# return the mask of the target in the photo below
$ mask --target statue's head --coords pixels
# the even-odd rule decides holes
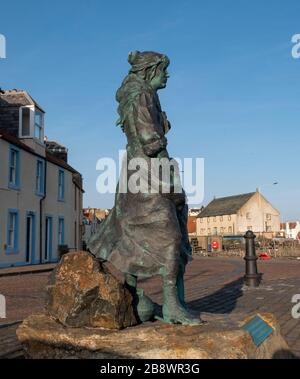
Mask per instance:
[[[128,61],[132,66],[130,73],[134,73],[144,80],[155,90],[161,89],[166,87],[168,77],[169,77],[167,70],[170,62],[167,56],[159,53],[153,52],[144,52],[134,51],[129,54]]]

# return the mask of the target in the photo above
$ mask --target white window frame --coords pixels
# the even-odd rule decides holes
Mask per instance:
[[[29,106],[21,106],[19,109],[19,138],[26,139],[33,139],[40,143],[44,144],[44,113],[32,105],[27,105]],[[22,113],[24,108],[29,108],[30,110],[30,120],[29,135],[22,135]],[[35,137],[35,114],[38,113],[42,115],[41,135],[41,139]]]
[[[33,133],[34,138],[40,142],[43,142],[44,140],[44,113],[37,109],[35,109],[33,123],[33,129],[34,135]],[[39,128],[40,138],[36,137],[36,127],[37,125],[35,121],[35,117],[37,114],[41,115],[41,125],[38,125]]]

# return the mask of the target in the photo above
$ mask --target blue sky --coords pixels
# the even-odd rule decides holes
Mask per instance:
[[[0,87],[26,89],[46,110],[46,135],[66,145],[69,149],[69,162],[83,174],[85,185],[85,206],[100,207],[112,207],[114,197],[96,193],[96,160],[102,157],[117,157],[119,149],[125,148],[126,138],[114,124],[117,119],[115,93],[128,70],[127,55],[132,50],[152,50],[166,53],[171,58],[169,86],[160,93],[161,101],[173,127],[168,137],[170,155],[178,157],[205,157],[205,206],[214,195],[218,197],[253,191],[260,186],[263,194],[280,210],[283,220],[300,218],[299,142],[300,138],[300,60],[291,58],[292,36],[300,32],[299,16],[300,4],[299,0],[252,0],[187,0],[115,1],[86,0],[16,1],[12,2],[1,1],[0,16],[0,33],[5,35],[7,40],[7,60],[0,60]],[[275,181],[280,183],[276,186],[270,185]]]

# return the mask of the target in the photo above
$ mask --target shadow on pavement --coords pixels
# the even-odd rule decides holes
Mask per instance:
[[[224,314],[231,313],[235,309],[238,298],[243,296],[242,286],[243,288],[243,278],[240,278],[228,284],[227,284],[219,290],[209,295],[199,299],[193,301],[188,303],[188,307],[196,311],[202,312]]]

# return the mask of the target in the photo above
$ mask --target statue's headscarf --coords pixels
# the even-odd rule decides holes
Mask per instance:
[[[123,128],[125,120],[127,115],[132,109],[132,105],[137,96],[141,94],[144,91],[151,91],[151,88],[145,79],[146,79],[146,71],[151,68],[159,66],[161,63],[165,68],[170,64],[169,60],[167,56],[159,53],[149,51],[143,52],[136,51],[129,53],[128,61],[132,66],[127,76],[124,80],[116,95],[116,99],[119,103],[118,112],[120,116],[119,120],[117,121],[117,125],[119,125]],[[141,71],[145,71],[144,81],[142,76],[135,75]]]
[[[135,51],[130,53],[128,57],[128,61],[132,66],[130,73],[135,73],[140,71],[145,70],[154,66],[158,66],[159,64],[164,63],[166,67],[167,66],[169,65],[169,60],[167,56],[159,53],[153,52],[143,52]]]

